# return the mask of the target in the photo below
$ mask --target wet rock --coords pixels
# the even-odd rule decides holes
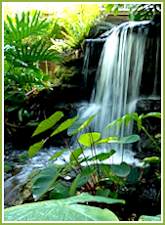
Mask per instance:
[[[158,99],[153,99],[148,98],[144,99],[139,99],[137,102],[136,106],[136,110],[138,114],[153,112],[161,112],[161,101],[158,97]]]
[[[15,175],[16,176],[12,175],[9,179],[6,179],[4,187],[4,203],[5,207],[9,207],[22,204],[28,202],[33,202],[34,200],[32,194],[32,181],[33,177],[39,172],[36,170],[35,170],[27,177],[24,178],[26,179],[22,179]]]

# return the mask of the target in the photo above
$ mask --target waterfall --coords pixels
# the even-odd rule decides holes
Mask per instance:
[[[84,77],[85,86],[87,86],[87,82],[88,70],[89,61],[90,53],[92,46],[91,48],[90,44],[89,42],[86,46],[84,57],[84,62],[82,70],[82,75],[83,73]]]
[[[155,44],[156,44],[156,50],[155,65],[155,78],[154,82],[153,91],[152,95],[154,96],[157,95],[157,91],[158,77],[158,72],[159,74],[158,68],[159,62],[158,64],[160,52],[160,38],[158,37]]]
[[[100,59],[96,76],[96,84],[91,98],[91,102],[101,109],[98,114],[94,123],[94,130],[102,132],[104,136],[114,135],[121,136],[125,136],[131,133],[133,127],[130,125],[129,129],[124,129],[124,124],[120,130],[117,126],[110,130],[104,130],[105,126],[109,123],[127,113],[135,111],[136,104],[132,104],[138,98],[139,94],[140,87],[143,69],[144,56],[145,52],[145,48],[148,32],[148,27],[149,21],[145,21],[141,22],[130,22],[124,23],[117,27],[113,28],[113,31],[106,41],[104,45],[102,53]]]

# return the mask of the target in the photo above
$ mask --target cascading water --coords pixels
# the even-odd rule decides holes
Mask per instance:
[[[125,23],[115,28],[104,44],[103,50],[99,64],[97,73],[96,78],[97,78],[96,85],[92,95],[91,102],[99,106],[100,110],[94,124],[94,130],[103,132],[104,136],[112,135],[123,136],[130,134],[132,130],[131,124],[129,128],[125,129],[123,125],[122,128],[114,127],[113,129],[104,131],[104,129],[107,124],[129,112],[135,111],[136,104],[132,107],[132,103],[138,98],[142,75],[144,58],[146,41],[148,32],[148,21],[144,21],[142,22],[131,22]]]
[[[146,47],[148,40],[150,29],[151,21],[139,21],[137,22],[127,22],[113,28],[103,47],[96,75],[95,86],[92,93],[90,104],[88,104],[80,110],[80,114],[83,117],[87,117],[91,111],[94,113],[98,112],[93,124],[93,130],[102,133],[102,137],[113,136],[117,136],[121,137],[131,135],[133,132],[133,122],[129,122],[129,126],[124,124],[120,127],[115,126],[109,129],[105,129],[106,126],[113,121],[121,117],[127,113],[135,112],[137,100],[142,97],[140,95],[140,90],[142,82],[142,77],[144,66],[144,62],[146,51]],[[124,160],[129,163],[137,163],[134,157],[135,153],[131,150],[131,146],[115,145],[111,145],[117,152],[112,159],[112,163],[119,163]],[[160,38],[157,36],[156,42],[157,46],[155,55],[156,59],[156,64],[158,64],[158,59],[160,43],[159,44]],[[150,96],[156,89],[158,76],[156,76]],[[87,65],[86,74],[86,81],[87,79],[87,71],[89,64],[89,53],[88,56],[88,60],[84,61],[84,69]],[[106,146],[101,147],[101,151],[106,151],[110,146]],[[158,75],[158,69],[155,65],[155,71]],[[89,52],[89,45],[88,47],[88,54]]]
[[[87,83],[88,69],[89,62],[90,52],[92,47],[90,43],[89,42],[86,46],[84,59],[84,63],[83,67],[82,72],[84,76],[84,77],[85,87]]]
[[[160,37],[158,37],[156,41],[157,42],[153,44],[156,44],[156,50],[155,65],[155,77],[153,90],[152,94],[153,96],[157,95],[157,89],[158,83],[158,79],[159,75],[158,77],[159,72],[158,69],[159,65],[158,67],[159,63],[160,49]]]

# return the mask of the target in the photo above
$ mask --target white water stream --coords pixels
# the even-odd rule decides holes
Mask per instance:
[[[96,86],[94,90],[90,101],[100,108],[97,118],[94,125],[94,130],[102,132],[104,136],[115,135],[120,136],[125,136],[131,134],[132,130],[132,126],[124,130],[124,124],[120,130],[116,127],[110,130],[103,130],[107,124],[129,112],[134,112],[136,107],[135,103],[133,108],[131,103],[136,100],[139,96],[139,91],[141,82],[145,50],[146,41],[148,32],[148,28],[146,25],[150,22],[146,21],[141,22],[130,22],[122,24],[114,29],[112,33],[107,40],[104,46],[97,73],[97,77]]]

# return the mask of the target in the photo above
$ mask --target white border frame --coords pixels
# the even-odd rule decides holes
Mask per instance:
[[[164,190],[163,183],[163,156],[164,158],[163,151],[163,136],[164,138],[163,129],[163,116],[162,116],[161,121],[161,173],[161,221],[118,221],[120,222],[114,221],[94,221],[96,222],[88,221],[12,221],[4,221],[4,122],[3,124],[4,118],[4,62],[3,64],[4,56],[4,47],[3,49],[4,43],[4,10],[5,4],[23,3],[25,2],[2,2],[2,94],[2,125],[2,223],[7,223],[20,224],[24,223],[29,224],[33,223],[46,224],[51,223],[49,224],[55,223],[53,224],[60,223],[69,223],[67,224],[74,223],[96,223],[100,224],[104,223],[106,224],[108,223],[117,224],[121,223],[122,224],[128,223],[133,224],[143,224],[149,223],[153,224],[156,223],[163,224],[163,217],[164,213],[163,206],[163,195],[164,197],[163,190]],[[58,4],[65,3],[65,5],[76,4],[111,4],[109,3],[118,4],[122,3],[127,4],[148,4],[146,3],[153,4],[161,4],[161,116],[164,113],[163,110],[164,109],[163,104],[163,84],[164,80],[163,75],[163,22],[164,24],[163,17],[164,13],[163,10],[163,6],[164,2],[123,2],[72,2],[37,2],[33,1],[35,2],[28,2],[31,3],[45,3]]]

